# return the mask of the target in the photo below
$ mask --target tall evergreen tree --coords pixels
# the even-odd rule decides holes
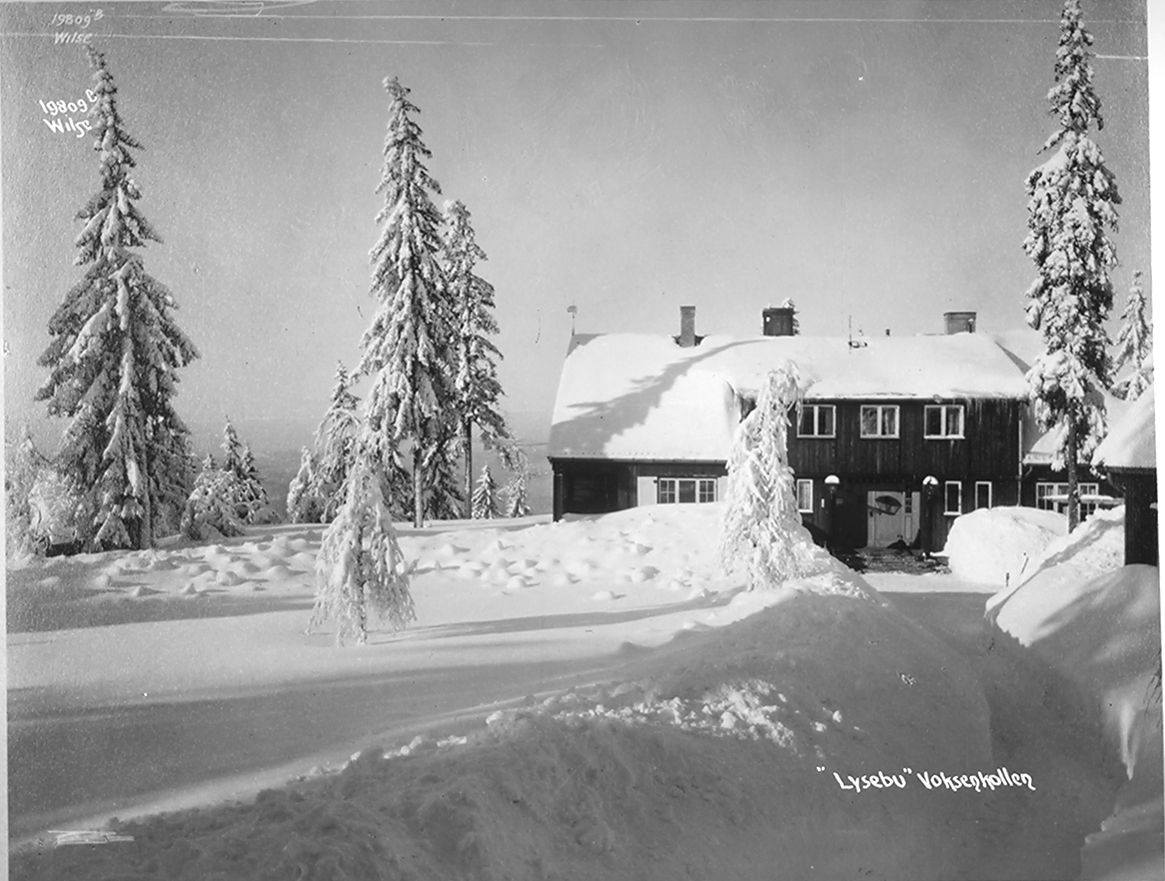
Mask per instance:
[[[472,453],[473,425],[479,426],[486,449],[491,448],[497,440],[508,436],[504,418],[499,410],[498,401],[503,392],[497,377],[496,361],[503,357],[489,337],[498,333],[499,329],[494,313],[494,287],[475,273],[476,264],[487,259],[484,250],[477,244],[468,209],[458,200],[446,205],[447,228],[443,252],[443,262],[447,278],[457,349],[457,371],[454,385],[464,463],[466,517],[472,514],[473,457]]]
[[[1067,467],[1069,529],[1079,524],[1078,462],[1086,461],[1105,431],[1103,398],[1095,392],[1110,385],[1109,341],[1103,325],[1113,303],[1110,269],[1116,264],[1116,253],[1107,231],[1117,229],[1116,205],[1120,203],[1115,177],[1105,164],[1101,150],[1087,135],[1093,122],[1102,129],[1099,100],[1092,86],[1092,37],[1082,24],[1079,0],[1066,0],[1061,17],[1054,86],[1047,95],[1059,125],[1040,151],[1056,150],[1049,160],[1029,174],[1026,183],[1029,217],[1024,249],[1036,266],[1038,275],[1028,290],[1027,321],[1043,336],[1046,352],[1037,357],[1027,376],[1035,416],[1045,429],[1056,429],[1060,440],[1053,467]]]
[[[71,419],[62,439],[57,465],[74,484],[86,490],[83,542],[94,549],[151,547],[164,509],[182,504],[170,476],[177,463],[185,458],[188,430],[173,408],[179,369],[198,357],[198,351],[171,317],[177,305],[168,289],[145,272],[141,255],[131,250],[162,239],[134,204],[142,195],[130,172],[137,165],[131,151],[143,148],[125,129],[116,105],[117,90],[102,54],[89,47],[96,100],[88,113],[96,151],[100,154],[100,189],[76,215],[84,225],[75,243],[79,251],[74,263],[88,266],[82,281],[70,290],[48,325],[52,341],[39,361],[52,372],[36,399],[48,401],[49,414]]]
[[[1152,368],[1149,360],[1152,353],[1152,330],[1146,314],[1147,306],[1141,280],[1141,273],[1138,269],[1134,275],[1127,302],[1121,316],[1122,322],[1118,337],[1113,369],[1114,375],[1126,367],[1131,368],[1131,373],[1116,383],[1113,390],[1117,396],[1129,400],[1137,400],[1152,382]]]
[[[409,446],[412,460],[415,526],[422,524],[424,491],[423,466],[426,452],[437,440],[440,421],[452,398],[445,276],[439,261],[441,217],[428,194],[441,192],[423,162],[432,155],[421,140],[421,129],[411,117],[419,109],[408,100],[409,90],[392,77],[383,83],[392,100],[384,153],[383,174],[376,193],[383,193],[385,202],[375,221],[385,225],[371,255],[374,266],[372,290],[380,305],[361,341],[363,353],[358,373],[372,378],[365,414],[367,427],[378,443],[377,457],[385,464],[404,443]]]
[[[242,480],[246,478],[246,470],[244,464],[244,445],[238,436],[237,431],[228,415],[225,419],[223,434],[223,440],[220,446],[224,455],[222,470],[232,472],[238,479]]]

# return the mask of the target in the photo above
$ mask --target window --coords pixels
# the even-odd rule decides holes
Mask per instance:
[[[673,503],[704,503],[716,501],[716,487],[717,481],[713,478],[660,478],[658,482],[658,503],[662,504]]]
[[[975,508],[978,509],[992,507],[993,497],[993,484],[989,481],[977,481],[975,484]]]
[[[962,438],[964,434],[964,407],[960,405],[926,405],[924,415],[924,436],[931,439],[946,438]]]
[[[862,405],[860,412],[861,430],[861,438],[898,438],[898,405]]]
[[[1066,513],[1067,509],[1068,483],[1038,482],[1036,486],[1036,504],[1037,508],[1056,511],[1060,513]],[[1099,483],[1093,482],[1089,483],[1081,482],[1079,486],[1080,495],[1082,500],[1088,496],[1100,496]],[[1082,501],[1080,505],[1081,518],[1094,514],[1097,507],[1095,503],[1089,503]]]
[[[957,515],[962,513],[962,483],[958,481],[946,481],[944,488],[944,514],[949,515]]]
[[[798,426],[798,437],[821,437],[830,438],[835,437],[835,405],[828,405],[807,404],[802,406]]]
[[[798,511],[802,513],[812,513],[814,509],[813,506],[813,481],[810,479],[797,479],[797,501]]]

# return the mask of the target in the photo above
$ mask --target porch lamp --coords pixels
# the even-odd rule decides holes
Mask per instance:
[[[836,496],[840,482],[839,477],[835,474],[830,474],[824,479],[824,483],[828,489],[831,497]]]
[[[927,475],[922,482],[925,489],[932,492],[938,487],[939,482],[937,478],[932,475]]]

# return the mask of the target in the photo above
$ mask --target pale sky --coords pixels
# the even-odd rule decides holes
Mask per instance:
[[[575,304],[577,331],[678,332],[680,305],[696,305],[698,333],[758,334],[762,307],[793,297],[806,335],[883,334],[939,332],[945,309],[977,309],[982,331],[1019,329],[1034,268],[1021,249],[1027,217],[1023,182],[1055,124],[1048,112],[1060,2],[579,2],[537,3],[339,2],[324,3],[6,4],[0,7],[0,88],[6,427],[43,419],[44,406],[30,399],[47,372],[35,362],[48,343],[47,320],[83,270],[72,265],[77,212],[99,185],[91,139],[48,130],[39,101],[83,98],[90,72],[80,47],[53,44],[54,13],[104,11],[88,28],[115,78],[125,126],[146,148],[137,154],[140,207],[165,240],[144,250],[145,269],[173,290],[180,324],[203,354],[183,372],[177,410],[193,423],[285,424],[286,447],[299,448],[325,410],[337,358],[352,366],[375,303],[368,296],[388,98],[380,83],[393,75],[411,89],[441,197],[465,201],[488,259],[478,271],[496,287],[505,407],[526,439],[544,441]],[[1106,125],[1096,137],[1121,188],[1117,314],[1135,268],[1149,276],[1148,114],[1145,9],[1143,3],[1084,1],[1085,22],[1096,38],[1095,83]]]

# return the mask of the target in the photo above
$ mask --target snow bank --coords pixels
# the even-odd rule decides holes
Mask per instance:
[[[1066,517],[1055,512],[1026,507],[1000,507],[973,511],[957,518],[951,528],[944,551],[953,575],[963,581],[1001,585],[1017,585],[1036,568],[1032,565],[1050,542],[1066,533]]]
[[[960,878],[982,811],[982,797],[923,786],[916,773],[992,773],[987,705],[976,682],[953,652],[887,607],[846,597],[801,595],[735,625],[690,634],[652,652],[632,654],[618,680],[570,690],[490,717],[489,724],[452,735],[443,732],[363,751],[338,774],[260,793],[255,802],[118,824],[134,843],[100,848],[59,848],[15,857],[14,872],[23,878],[100,877],[146,872],[167,877],[365,877],[545,879],[671,878],[848,877]],[[889,785],[856,790],[850,782],[872,777]]]
[[[1088,839],[1082,853],[1083,877],[1087,879],[1144,878],[1147,866],[1159,877],[1165,838],[1162,834],[1165,817],[1161,788],[1161,705],[1155,675],[1159,670],[1161,645],[1159,569],[1144,565],[1123,566],[1123,508],[1096,514],[1075,532],[1051,543],[1037,562],[1034,574],[1022,585],[995,595],[988,604],[987,619],[1060,674],[1076,690],[1086,714],[1091,713],[1110,754],[1118,755],[1129,777],[1112,817]]]

